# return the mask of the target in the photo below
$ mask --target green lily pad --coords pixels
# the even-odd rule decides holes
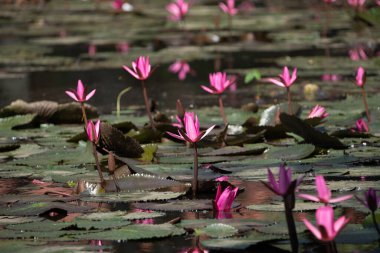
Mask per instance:
[[[117,194],[118,193],[109,193],[101,195],[95,196],[84,196],[86,195],[80,196],[80,199],[84,201],[95,202],[110,202],[108,203],[117,202],[129,202],[146,201],[163,200],[174,199],[186,194],[186,192],[153,192],[148,191],[144,192],[129,192]]]
[[[297,144],[299,145],[295,145],[283,147],[269,147],[268,151],[265,154],[268,159],[272,159],[291,160],[297,160],[305,158],[310,156],[315,150],[315,146],[311,144]]]
[[[196,231],[197,234],[205,234],[213,238],[223,238],[230,237],[238,233],[238,230],[235,228],[233,226],[221,223],[216,223],[207,226],[201,229],[197,230]]]
[[[152,225],[140,224],[142,225],[130,225],[123,228],[115,229],[110,230],[83,234],[74,236],[76,239],[85,240],[137,240],[159,238],[174,236],[178,236],[185,233],[185,231],[170,224],[166,224]]]

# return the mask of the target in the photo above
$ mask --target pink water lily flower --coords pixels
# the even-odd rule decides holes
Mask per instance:
[[[227,14],[231,16],[233,16],[237,14],[238,13],[238,9],[235,6],[235,0],[226,0],[226,3],[219,3],[219,6],[222,11]]]
[[[129,51],[129,46],[128,42],[119,42],[121,43],[117,43],[115,46],[116,50],[124,54],[128,53]]]
[[[227,77],[227,74],[224,72],[215,72],[217,73],[213,73],[209,74],[210,87],[204,86],[202,84],[201,88],[208,92],[212,94],[220,94],[224,92],[226,88],[236,83],[236,77],[234,76]]]
[[[151,67],[149,57],[141,56],[136,59],[137,60],[132,62],[132,69],[127,66],[123,66],[125,70],[129,72],[132,76],[139,80],[146,80],[151,74]]]
[[[362,119],[358,119],[356,122],[356,131],[359,132],[369,132],[369,128],[366,122]]]
[[[185,131],[181,130],[183,129],[178,129],[178,131],[179,135],[168,132],[167,133],[173,137],[182,140],[184,140],[191,143],[195,143],[201,140],[202,139],[211,132],[211,130],[216,126],[214,125],[212,126],[205,131],[200,131],[199,127],[200,129],[198,118],[195,114],[190,112],[186,112],[184,116],[184,125]]]
[[[86,102],[87,101],[95,94],[96,90],[97,89],[92,90],[90,93],[86,94],[86,88],[83,84],[81,80],[78,80],[76,92],[75,90],[71,90],[65,91],[65,93],[76,101],[82,103]]]
[[[114,0],[112,4],[113,9],[117,11],[121,11],[123,7],[123,3],[124,4],[123,0]]]
[[[360,8],[364,6],[366,1],[367,0],[347,0],[348,4],[353,7]]]
[[[94,125],[93,121],[89,120],[87,124],[86,129],[87,136],[90,141],[96,144],[99,142],[100,134],[100,120],[97,120],[97,121]]]
[[[186,62],[181,60],[177,60],[177,61],[170,65],[169,67],[169,71],[172,73],[178,73],[178,77],[181,81],[186,79],[187,74],[191,72],[191,70],[190,65]]]
[[[317,117],[322,118],[322,119],[327,117],[329,115],[326,111],[326,110],[323,106],[317,105],[316,106],[312,108],[312,109],[309,113],[308,118],[313,118]]]
[[[262,181],[267,188],[268,188],[276,194],[280,196],[286,197],[287,196],[294,193],[299,184],[302,182],[303,177],[299,177],[295,180],[292,181],[292,172],[291,168],[286,169],[285,164],[281,164],[279,170],[279,177],[278,175],[279,180],[277,182],[271,170],[269,168],[268,171],[268,179],[269,183],[264,182]]]
[[[340,217],[337,221],[334,222],[334,212],[332,206],[324,206],[317,209],[316,213],[316,217],[317,227],[313,225],[306,219],[302,220],[306,226],[314,235],[318,240],[328,242],[334,240],[338,233],[343,229],[350,219],[344,216]]]
[[[184,20],[189,10],[190,5],[189,3],[184,1],[185,0],[176,0],[175,2],[169,3],[166,7],[166,8],[170,15],[169,14],[169,19],[176,22]]]
[[[281,80],[278,80],[274,78],[269,78],[268,80],[273,83],[281,87],[284,87],[289,88],[295,81],[297,77],[297,68],[294,68],[294,69],[291,76],[290,75],[289,70],[287,66],[286,65],[283,69],[283,70],[282,74],[279,75],[280,79]]]
[[[351,195],[347,195],[335,198],[331,198],[332,195],[330,190],[327,186],[324,177],[320,175],[319,175],[315,177],[315,179],[317,190],[317,196],[306,194],[299,194],[298,196],[301,198],[312,201],[324,203],[324,204],[335,203],[343,201],[351,198],[353,196]]]
[[[363,87],[366,81],[365,69],[364,68],[360,66],[357,70],[356,79],[356,85],[360,87]]]
[[[354,48],[349,50],[349,55],[351,59],[351,60],[355,61],[366,60],[368,59],[367,55],[363,47],[357,47],[359,48]]]
[[[355,196],[358,201],[368,208],[371,212],[375,212],[378,208],[380,204],[380,196],[377,196],[376,191],[375,189],[371,188],[369,188],[364,194],[364,199]]]
[[[227,211],[231,209],[232,205],[233,202],[236,197],[238,189],[238,187],[229,186],[227,187],[222,191],[222,187],[219,183],[217,190],[216,196],[214,202],[214,207],[216,211]]]

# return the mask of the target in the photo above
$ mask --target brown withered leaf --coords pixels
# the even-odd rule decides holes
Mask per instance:
[[[99,144],[100,149],[103,149],[114,152],[117,156],[135,158],[140,158],[144,150],[136,140],[128,136],[124,136],[122,132],[107,123],[102,122],[100,129],[101,136]],[[103,150],[98,150],[101,151]]]

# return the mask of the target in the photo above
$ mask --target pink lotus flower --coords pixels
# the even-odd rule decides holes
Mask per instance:
[[[96,45],[92,44],[91,43],[88,47],[88,56],[95,56],[97,52],[97,48]]]
[[[323,106],[317,105],[316,106],[312,108],[312,109],[309,113],[308,118],[313,118],[317,117],[322,118],[322,119],[327,117],[329,115],[326,111],[326,110]]]
[[[236,80],[235,76],[230,76],[232,77],[227,78],[227,74],[224,72],[219,72],[215,73],[209,74],[209,79],[211,87],[210,88],[202,85],[201,87],[207,92],[211,93],[212,94],[219,94],[223,93],[225,89],[234,84]]]
[[[354,61],[367,60],[368,58],[365,51],[363,47],[357,47],[359,48],[354,48],[349,50],[349,55],[351,59],[352,60]]]
[[[113,9],[117,11],[121,11],[123,7],[123,0],[114,0],[112,4]]]
[[[129,46],[128,42],[119,42],[121,43],[117,43],[115,47],[117,51],[118,51],[125,54],[129,52]]]
[[[238,187],[229,186],[224,189],[222,193],[222,187],[219,183],[217,190],[216,196],[214,202],[213,201],[214,205],[215,211],[228,211],[231,209],[232,205],[233,202],[236,197],[238,189]]]
[[[334,203],[340,202],[351,198],[353,196],[351,195],[347,195],[336,198],[331,198],[331,194],[332,195],[330,190],[327,186],[323,176],[319,175],[315,177],[315,179],[318,196],[315,196],[307,194],[300,194],[299,197],[304,199],[309,200],[316,202],[320,202],[325,204]]]
[[[376,191],[375,189],[371,188],[369,188],[364,194],[364,199],[358,198],[360,197],[355,196],[357,200],[369,209],[372,213],[375,212],[378,208],[380,204],[380,196],[377,196]]]
[[[86,88],[83,84],[81,80],[78,80],[77,88],[76,92],[75,90],[70,91],[70,90],[64,92],[73,99],[78,102],[83,103],[87,101],[95,94],[96,90],[97,89],[92,90],[91,92],[86,95]]]
[[[283,70],[282,74],[279,75],[280,79],[280,80],[275,79],[273,78],[269,78],[268,80],[273,83],[279,86],[288,88],[293,84],[297,77],[297,68],[294,68],[294,69],[291,77],[288,68],[285,66],[283,69]]]
[[[344,216],[340,217],[337,221],[334,222],[334,212],[332,206],[324,206],[317,209],[316,214],[317,228],[313,225],[306,219],[302,220],[306,226],[314,235],[318,240],[328,242],[333,240],[349,221],[350,219]]]
[[[215,126],[216,125],[212,126],[205,131],[200,131],[199,128],[199,123],[198,118],[195,114],[190,112],[186,112],[184,116],[185,131],[181,130],[183,129],[178,129],[178,131],[179,135],[168,132],[167,133],[173,137],[182,140],[184,140],[191,143],[195,143],[201,140],[202,139],[211,132],[211,131]]]
[[[366,81],[366,77],[364,68],[360,66],[357,70],[356,79],[356,85],[360,87],[363,87]]]
[[[90,141],[96,144],[99,142],[100,134],[100,120],[96,120],[98,121],[94,124],[92,120],[88,121],[86,129],[87,136]]]
[[[176,22],[184,20],[189,10],[190,5],[189,3],[184,1],[185,0],[176,0],[175,2],[169,3],[166,7],[166,8],[170,15],[169,14],[169,19]]]
[[[356,121],[356,131],[359,132],[369,132],[369,128],[367,124],[363,119],[360,119]]]
[[[292,181],[292,172],[291,168],[286,169],[285,164],[281,164],[279,170],[279,179],[277,182],[273,174],[269,168],[268,171],[268,179],[269,183],[264,182],[262,181],[267,188],[268,188],[276,194],[285,198],[287,196],[294,193],[299,184],[302,182],[303,177],[299,177],[295,180]]]
[[[235,6],[235,0],[226,0],[226,3],[219,3],[219,6],[222,11],[227,14],[231,16],[233,16],[237,14],[238,13],[238,9]]]
[[[340,80],[343,78],[340,75],[336,74],[323,74],[321,77],[322,80],[325,81],[330,81],[335,82]]]
[[[178,77],[181,81],[186,79],[187,74],[191,72],[191,70],[190,65],[186,62],[185,61],[177,60],[177,61],[170,65],[169,70],[172,73],[178,73]]]
[[[348,4],[353,7],[358,8],[362,8],[365,4],[366,0],[347,0]]]
[[[141,56],[136,59],[137,60],[132,62],[132,69],[127,66],[123,66],[125,70],[129,72],[132,76],[139,80],[146,80],[152,74],[151,67],[149,59],[149,57]]]

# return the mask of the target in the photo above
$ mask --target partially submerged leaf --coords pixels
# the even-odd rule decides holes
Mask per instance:
[[[221,223],[216,223],[207,226],[201,229],[195,231],[198,233],[203,234],[205,234],[213,238],[223,238],[230,237],[238,233],[238,230],[234,227],[233,226]]]

